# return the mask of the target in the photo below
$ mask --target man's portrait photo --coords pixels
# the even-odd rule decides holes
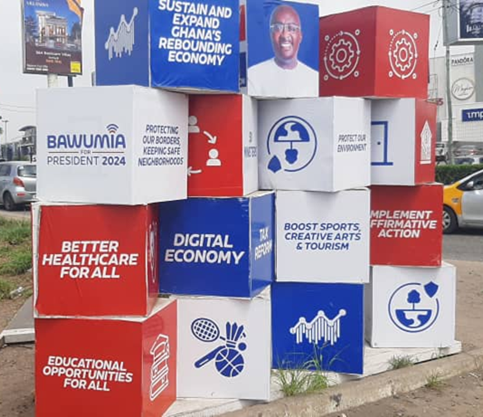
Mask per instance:
[[[274,7],[268,8],[264,7],[265,18],[263,31],[250,24],[250,8],[248,19],[248,55],[249,59],[248,68],[248,93],[253,96],[266,97],[317,97],[319,80],[318,69],[318,7],[314,5],[280,2]]]

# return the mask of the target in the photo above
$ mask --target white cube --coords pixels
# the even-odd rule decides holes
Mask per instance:
[[[187,151],[188,101],[185,95],[133,86],[117,87],[73,88],[42,90],[38,92],[37,101],[38,132],[37,147],[38,181],[37,189],[39,198],[46,201],[133,205],[187,198]]]
[[[436,120],[437,106],[422,99],[395,99],[393,100],[373,100],[372,105],[371,140],[371,182],[375,185],[415,185],[434,182],[435,178],[435,162]]]
[[[370,193],[367,188],[333,193],[301,192],[291,191],[278,191],[276,197],[276,242],[276,280],[288,282],[364,283],[369,281],[369,229]]]
[[[213,398],[229,398],[259,400],[268,400],[270,395],[271,351],[271,311],[269,289],[252,300],[200,297],[178,297],[178,397]]]
[[[455,341],[455,308],[456,286],[456,268],[452,265],[446,263],[440,268],[412,268],[385,266],[372,266],[372,277],[370,286],[366,289],[366,338],[373,347],[431,347],[435,348],[451,346]]]
[[[311,191],[338,191],[357,187],[370,185],[370,118],[371,110],[369,101],[357,98],[330,97],[324,98],[259,101],[259,180],[261,189],[273,189]]]

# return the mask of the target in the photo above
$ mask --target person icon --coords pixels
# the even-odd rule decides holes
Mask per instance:
[[[291,6],[283,4],[276,7],[272,12],[269,23],[269,30],[274,57],[248,68],[248,90],[250,95],[265,97],[318,97],[318,83],[319,77],[318,72],[306,65],[298,59],[299,51],[303,38],[302,24],[298,12]]]
[[[196,116],[189,116],[188,123],[189,124],[188,129],[188,133],[200,133],[200,128],[197,126],[198,120]]]
[[[221,161],[222,160],[218,159],[219,153],[217,149],[211,149],[209,152],[209,159],[206,164],[208,166],[222,166]]]

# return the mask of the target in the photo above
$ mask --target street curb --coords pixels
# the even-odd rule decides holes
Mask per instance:
[[[448,379],[463,373],[470,372],[483,366],[483,347],[467,352],[419,364],[409,367],[372,376],[359,380],[351,381],[325,390],[319,394],[304,395],[282,399],[269,404],[257,405],[233,412],[224,415],[232,417],[312,417],[319,417],[330,413],[343,411],[392,396],[409,392],[425,386],[429,376],[437,375],[442,379]]]

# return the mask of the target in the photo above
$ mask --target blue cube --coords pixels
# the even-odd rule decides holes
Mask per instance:
[[[112,85],[135,84],[146,86],[182,89],[239,92],[239,37],[240,29],[238,0],[206,0],[202,2],[176,2],[168,0],[123,0],[109,1],[95,1],[96,65],[96,85]]]
[[[257,192],[242,198],[197,198],[160,204],[160,292],[181,295],[201,295],[252,298],[273,282],[274,276],[274,192]]]
[[[272,324],[273,368],[278,369],[299,369],[322,370],[342,373],[363,374],[364,338],[363,285],[355,284],[277,283],[272,285]]]

